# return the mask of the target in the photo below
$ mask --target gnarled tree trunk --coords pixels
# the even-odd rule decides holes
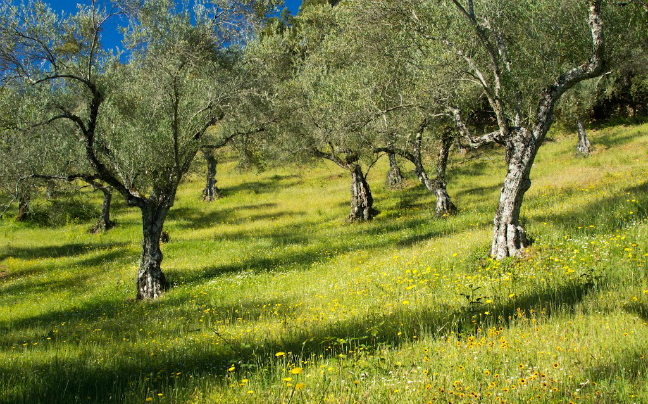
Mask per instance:
[[[108,187],[102,187],[98,188],[103,192],[103,199],[101,215],[99,220],[95,226],[93,227],[92,232],[97,233],[101,232],[106,231],[112,228],[115,224],[110,218],[110,213],[112,197],[112,188]]]
[[[160,296],[163,292],[167,285],[165,276],[161,269],[161,264],[163,257],[160,247],[160,238],[162,233],[164,221],[169,209],[168,207],[148,203],[141,208],[142,214],[143,236],[143,251],[137,278],[137,300],[154,299]]]
[[[403,177],[399,167],[397,163],[395,153],[388,153],[390,167],[387,173],[386,182],[386,187],[393,189],[398,187],[403,181]]]
[[[530,173],[536,154],[553,122],[555,106],[565,92],[581,81],[598,76],[603,72],[605,63],[603,24],[600,16],[602,0],[591,0],[589,4],[589,15],[588,22],[592,36],[593,54],[586,62],[564,73],[545,89],[539,101],[532,130],[519,126],[519,115],[515,120],[515,127],[508,127],[504,122],[501,105],[494,101],[491,105],[499,112],[498,119],[502,133],[506,133],[508,171],[504,182],[494,223],[494,234],[491,255],[498,259],[517,255],[530,244],[519,221],[521,207],[524,195],[531,185]],[[491,50],[491,55],[496,58],[495,52]]]
[[[499,203],[494,222],[494,237],[490,255],[500,260],[508,256],[516,256],[530,244],[523,228],[520,224],[520,211],[525,193],[531,187],[530,173],[537,151],[538,145],[527,129],[520,127],[508,147],[508,171],[501,191]]]
[[[207,163],[207,169],[206,186],[203,192],[203,200],[210,202],[221,197],[221,192],[216,186],[217,179],[215,179],[217,168],[217,161],[214,155],[213,150],[209,149],[202,150]]]
[[[360,165],[355,163],[350,169],[352,181],[351,188],[351,192],[352,196],[351,201],[351,211],[348,220],[352,222],[354,221],[361,220],[367,221],[372,219],[375,212],[373,208],[373,199],[369,185],[366,181],[364,174]]]
[[[456,214],[457,210],[456,206],[452,203],[451,199],[447,192],[447,181],[446,172],[450,149],[455,139],[449,131],[443,131],[441,146],[439,150],[436,169],[436,178],[434,184],[437,201],[436,204],[436,215],[439,216]]]
[[[578,141],[576,149],[578,154],[582,155],[584,157],[588,157],[591,152],[591,145],[589,140],[588,140],[586,132],[583,123],[581,119],[577,119],[577,123]]]
[[[18,221],[24,221],[26,220],[30,210],[30,205],[31,199],[29,195],[27,194],[21,194],[18,199],[19,199],[18,212],[16,219]]]
[[[415,173],[420,182],[431,192],[435,192],[434,182],[430,180],[425,169],[423,165],[422,158],[422,141],[423,133],[428,125],[427,121],[424,121],[420,126],[417,132],[414,147],[414,154],[412,155],[413,159],[411,161],[415,167]]]

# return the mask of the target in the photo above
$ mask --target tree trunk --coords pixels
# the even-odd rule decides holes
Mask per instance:
[[[208,201],[210,202],[221,197],[220,190],[216,186],[217,179],[215,179],[217,168],[217,161],[214,155],[213,150],[209,149],[203,151],[205,158],[207,162],[207,169],[206,186],[203,192],[203,201]]]
[[[508,256],[517,256],[530,244],[523,228],[520,224],[520,211],[525,193],[531,187],[530,173],[539,145],[527,129],[519,128],[508,146],[508,171],[501,191],[499,203],[494,222],[494,237],[490,255],[500,260]]]
[[[494,110],[499,111],[498,122],[503,135],[506,139],[508,171],[502,189],[498,207],[494,222],[494,234],[491,255],[497,259],[519,255],[529,244],[524,230],[520,224],[520,210],[524,195],[531,185],[530,172],[538,150],[552,124],[555,107],[564,93],[580,81],[600,75],[605,68],[605,53],[602,21],[600,16],[602,0],[591,0],[589,4],[589,16],[588,23],[592,36],[593,52],[586,62],[565,72],[543,91],[538,104],[532,130],[519,126],[520,117],[516,115],[515,126],[510,128],[503,115],[503,103],[491,102]],[[495,58],[494,51],[490,54]]]
[[[386,183],[386,187],[393,189],[397,188],[403,181],[403,177],[399,167],[397,164],[396,157],[394,153],[389,153],[388,155],[390,166],[388,173],[387,171]]]
[[[350,170],[352,179],[351,191],[352,195],[351,204],[351,212],[348,219],[351,222],[358,220],[362,220],[367,221],[372,219],[375,212],[373,208],[373,200],[369,185],[366,181],[364,174],[360,165],[354,164]]]
[[[435,192],[435,188],[434,181],[430,180],[430,179],[426,172],[424,167],[420,161],[414,161],[415,169],[415,173],[421,184],[425,186],[430,192]]]
[[[26,220],[30,210],[30,205],[31,199],[29,195],[21,194],[19,197],[19,202],[18,213],[16,219],[17,221],[21,222]]]
[[[423,133],[427,126],[427,122],[424,122],[419,128],[417,132],[414,147],[414,153],[413,155],[414,159],[412,162],[415,167],[415,173],[420,182],[431,192],[435,192],[434,182],[430,180],[427,174],[423,165],[422,158],[422,143]]]
[[[164,206],[158,206],[149,203],[142,207],[143,241],[143,250],[137,278],[137,300],[150,299],[154,299],[160,296],[166,287],[166,280],[165,276],[161,270],[161,264],[163,257],[160,247],[160,239],[165,219],[168,212],[168,207]]]
[[[116,224],[110,220],[110,214],[112,195],[112,189],[109,187],[98,188],[103,192],[103,199],[101,215],[99,220],[93,228],[91,232],[98,233],[111,229]]]
[[[585,129],[582,121],[578,118],[577,123],[578,141],[576,149],[578,154],[582,155],[584,157],[588,157],[591,152],[591,145],[587,137]]]
[[[447,181],[446,172],[450,149],[454,140],[454,138],[450,132],[444,131],[442,138],[442,143],[439,152],[436,170],[436,178],[434,184],[437,201],[436,206],[436,215],[439,216],[456,214],[457,210],[456,206],[452,202],[450,197],[447,192]]]

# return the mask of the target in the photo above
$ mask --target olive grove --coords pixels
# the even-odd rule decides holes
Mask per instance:
[[[143,248],[137,279],[137,299],[157,298],[163,291],[167,284],[161,266],[160,236],[167,214],[173,205],[178,187],[200,148],[207,140],[208,130],[224,118],[234,101],[242,82],[241,49],[255,27],[275,5],[272,1],[224,1],[198,2],[192,7],[163,0],[142,1],[125,1],[106,6],[94,1],[74,15],[65,17],[56,14],[43,3],[33,1],[21,8],[5,3],[0,7],[0,71],[3,84],[18,89],[20,107],[14,125],[7,130],[11,136],[23,138],[36,128],[41,134],[38,144],[29,144],[35,149],[45,150],[63,138],[71,164],[50,169],[45,175],[81,179],[88,182],[100,181],[124,197],[129,205],[139,208],[142,214]],[[130,53],[129,62],[123,63],[114,55],[104,50],[101,43],[102,26],[118,12],[129,20],[124,43]]]

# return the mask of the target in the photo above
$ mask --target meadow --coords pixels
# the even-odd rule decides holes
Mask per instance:
[[[117,227],[103,234],[88,234],[101,202],[98,194],[82,192],[74,204],[57,200],[35,201],[36,216],[59,211],[57,219],[17,223],[9,218],[0,222],[0,403],[478,403],[648,403],[648,124],[606,126],[589,132],[595,151],[588,159],[575,156],[576,134],[556,132],[540,152],[523,208],[526,230],[536,241],[522,258],[497,261],[488,258],[494,214],[505,169],[501,150],[451,156],[448,190],[460,212],[454,217],[435,218],[434,196],[417,183],[409,165],[401,164],[408,177],[402,189],[390,190],[384,187],[385,160],[372,169],[369,179],[379,214],[371,223],[346,224],[350,198],[348,174],[329,164],[268,170],[260,173],[236,171],[236,160],[224,159],[216,178],[226,197],[211,203],[201,202],[202,176],[195,173],[182,187],[166,224],[171,240],[163,246],[163,268],[172,286],[158,301],[135,302],[135,279],[141,248],[141,223],[138,210],[126,207],[116,195],[113,214]],[[91,204],[91,213],[75,219],[71,208]]]

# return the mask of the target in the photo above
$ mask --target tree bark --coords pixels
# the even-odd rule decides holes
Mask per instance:
[[[18,213],[16,217],[16,220],[20,222],[25,221],[30,211],[30,205],[31,199],[29,195],[21,194],[19,197],[19,202]]]
[[[457,213],[457,207],[452,203],[451,199],[447,192],[447,181],[446,172],[450,149],[454,141],[454,136],[447,130],[443,132],[441,145],[438,156],[436,170],[436,178],[434,184],[437,201],[436,204],[436,216],[452,215]]]
[[[582,120],[578,118],[577,123],[578,141],[576,149],[578,154],[582,155],[584,157],[588,157],[591,152],[591,145],[586,133]]]
[[[103,232],[108,230],[114,227],[115,223],[110,219],[110,213],[112,197],[112,189],[109,187],[102,187],[98,188],[103,192],[103,199],[101,215],[99,220],[95,226],[93,227],[92,232],[97,233]]]
[[[520,224],[520,211],[525,193],[531,187],[530,173],[537,151],[537,144],[534,139],[525,128],[519,128],[513,140],[508,147],[507,154],[509,155],[508,170],[501,192],[498,208],[494,220],[494,237],[490,255],[498,259],[502,259],[508,256],[516,256],[530,244],[523,228]]]
[[[206,186],[203,192],[203,201],[207,201],[210,202],[221,197],[221,192],[216,186],[217,181],[215,178],[217,170],[217,161],[214,155],[214,151],[210,149],[202,150],[207,163],[207,169]]]
[[[387,173],[386,182],[386,187],[389,188],[394,189],[401,185],[403,181],[403,177],[399,167],[397,164],[396,157],[394,153],[388,153],[389,163],[390,163],[390,167]]]
[[[422,143],[423,133],[427,125],[427,121],[424,121],[420,126],[417,132],[414,147],[414,151],[412,163],[414,164],[415,168],[415,173],[420,182],[431,192],[435,192],[434,182],[430,180],[425,169],[423,165],[422,158]]]
[[[508,171],[501,191],[499,204],[494,221],[494,234],[491,255],[497,259],[518,255],[530,244],[520,223],[520,210],[524,195],[531,185],[530,172],[538,150],[552,124],[555,106],[565,92],[581,81],[598,76],[603,72],[605,64],[603,26],[600,16],[602,0],[592,0],[589,4],[589,17],[588,21],[592,37],[593,53],[587,61],[563,74],[552,84],[545,89],[539,100],[532,129],[521,127],[517,119],[513,128],[504,122],[500,122],[500,129],[506,140]]]
[[[352,179],[351,192],[352,196],[351,201],[351,211],[348,220],[351,222],[359,220],[362,221],[368,221],[372,219],[375,213],[373,206],[373,199],[369,185],[366,181],[364,174],[360,165],[355,163],[350,170]]]
[[[161,263],[163,259],[163,255],[160,248],[160,239],[162,232],[164,221],[169,209],[168,207],[148,203],[141,207],[142,214],[143,236],[143,251],[137,278],[137,299],[140,300],[157,298],[162,294],[167,285],[165,276],[161,269]]]

